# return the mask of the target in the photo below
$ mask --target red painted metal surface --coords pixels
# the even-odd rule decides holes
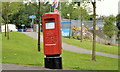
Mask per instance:
[[[61,54],[61,36],[60,23],[60,19],[59,14],[55,13],[46,13],[48,14],[44,14],[42,17],[43,23],[43,36],[44,50],[44,54],[47,55],[54,55]]]

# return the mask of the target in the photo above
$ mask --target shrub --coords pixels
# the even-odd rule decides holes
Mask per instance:
[[[77,39],[80,40],[81,40],[81,36],[77,36]]]

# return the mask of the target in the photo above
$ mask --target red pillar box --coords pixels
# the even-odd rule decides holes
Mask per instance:
[[[42,17],[43,23],[43,35],[44,49],[44,54],[46,55],[45,60],[45,67],[48,68],[57,69],[61,69],[62,67],[62,57],[60,56],[61,52],[61,35],[60,22],[60,18],[59,14],[55,13],[46,13],[48,14],[44,14]]]

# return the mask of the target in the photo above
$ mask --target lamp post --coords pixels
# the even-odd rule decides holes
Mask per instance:
[[[38,4],[37,2],[38,8],[38,18],[39,22],[38,27],[38,52],[40,52],[40,0],[38,0]],[[26,5],[29,5],[29,0],[24,2],[28,4]]]
[[[69,38],[70,40],[71,28],[71,23],[70,14],[67,14],[67,16],[69,16],[70,23],[69,30]]]
[[[38,0],[39,4],[38,11],[38,18],[39,22],[38,27],[38,50],[40,53],[40,0]]]

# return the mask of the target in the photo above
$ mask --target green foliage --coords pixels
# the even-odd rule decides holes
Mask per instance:
[[[17,13],[15,12],[19,12],[20,6],[22,3],[23,2],[11,2],[13,3],[7,2],[2,2],[2,18],[5,20],[6,20],[7,23],[7,14],[8,16],[8,22],[10,22],[9,17],[11,15]],[[4,22],[5,22],[5,21],[4,21]]]
[[[107,18],[105,18],[104,22],[105,21],[103,29],[103,33],[110,38],[112,38],[113,35],[117,32],[117,28],[115,27],[113,21],[114,23],[115,19],[111,17]]]
[[[32,11],[28,11],[29,9],[31,10],[32,8],[31,9],[30,8],[28,9],[26,8],[27,4],[23,5],[25,4],[21,4],[21,6],[20,11],[10,16],[9,15],[10,20],[10,24],[11,23],[18,25],[24,24],[27,25],[29,23],[30,24],[31,19],[29,19],[29,14],[34,12]],[[35,8],[33,8],[33,9],[37,9]],[[28,12],[29,12],[29,13],[28,14]]]
[[[79,36],[74,36],[73,39],[81,40],[81,37]]]
[[[35,65],[44,66],[44,57],[45,57],[43,49],[43,45],[41,42],[41,52],[38,52],[37,49],[37,40],[34,39],[29,37],[24,34],[17,32],[10,32],[11,39],[9,41],[5,38],[3,34],[2,35],[2,63],[12,64],[16,64],[31,65]],[[83,54],[71,52],[64,50],[62,50],[62,62],[63,68],[71,69],[86,70],[118,70],[118,59],[111,58],[102,56],[96,55],[96,59],[97,61],[95,62],[91,61],[91,54]]]
[[[76,20],[80,19],[80,15],[81,15],[81,13],[82,13],[83,16],[82,17],[83,17],[83,20],[88,20],[88,16],[89,16],[87,12],[87,9],[88,7],[87,7],[86,3],[83,3],[83,7],[79,7],[78,5],[76,8],[74,8],[75,7],[75,3],[72,2],[72,3],[66,3],[65,2],[61,4],[62,10],[61,11],[62,14],[61,15],[62,15],[62,18],[66,18],[66,19],[69,19],[69,16],[67,16],[67,14],[70,14],[70,18]],[[81,12],[82,9],[82,12]],[[84,7],[84,8],[83,8]]]
[[[82,5],[77,7],[77,8],[74,12],[74,14],[77,14],[78,20],[79,19],[81,18],[79,17],[78,16],[81,16],[82,13],[82,18],[84,20],[89,20],[89,15],[87,11],[88,9],[92,9],[87,5],[89,3],[86,2],[82,2],[84,3],[79,3]]]
[[[21,3],[22,2],[13,2],[11,3],[7,2],[3,2],[2,5],[2,17],[5,21],[6,19],[7,11],[8,9],[8,17],[9,21],[8,22],[12,24],[18,25],[25,24],[26,26],[30,26],[30,22],[33,21],[28,17],[31,15],[35,15],[36,17],[36,19],[34,21],[35,24],[38,24],[38,5],[35,3],[29,3],[29,5]],[[68,17],[67,14],[70,14],[70,17],[71,19],[75,19],[76,20],[80,18],[79,15],[81,14],[81,10],[82,8],[83,20],[88,20],[89,16],[86,10],[87,10],[87,8],[85,4],[83,4],[83,7],[77,7],[76,9],[74,8],[75,4],[74,2],[73,4],[73,2],[69,4],[69,3],[62,2],[61,5],[61,12],[62,18],[64,18],[69,19],[69,15]],[[41,6],[40,10],[41,16],[41,23],[42,21],[42,15],[46,13],[50,12],[50,5],[51,7],[51,12],[55,11],[54,10],[54,9],[51,4],[47,4],[41,3],[40,6],[41,4],[40,8]],[[56,8],[59,9],[59,8],[60,7]],[[84,6],[84,10],[83,8]]]
[[[72,17],[72,13],[74,9],[73,7],[74,3],[67,3],[63,2],[65,3],[61,3],[61,14],[62,18],[64,18],[69,19],[69,15],[68,17],[67,14],[71,14],[70,15],[71,20],[73,16]]]
[[[36,16],[36,19],[34,19],[34,24],[38,24],[38,5],[35,3],[29,3],[29,5],[25,4],[20,4],[20,11],[13,14],[9,16],[10,22],[8,22],[14,24],[18,25],[25,24],[26,26],[30,26],[30,22],[32,22],[32,19],[29,18],[29,16],[34,15]],[[44,6],[44,4],[42,3],[40,4],[41,6],[40,10],[41,9],[40,11],[41,15],[41,22],[42,20],[42,16],[44,13],[48,13],[49,12],[49,8],[51,5]]]
[[[105,20],[103,19],[107,18],[111,19],[112,22],[116,21],[116,17],[113,15],[109,15],[111,16],[101,16],[95,19],[100,20]]]
[[[88,16],[89,16],[86,10],[81,7],[79,7],[79,8],[74,10],[73,13],[74,20],[75,19],[80,19],[81,14],[82,12],[82,19],[84,20],[88,20]]]
[[[2,17],[2,23],[5,23],[5,21]]]
[[[117,22],[118,29],[120,30],[120,14],[118,14],[116,18]]]
[[[3,2],[2,5],[2,11],[3,15],[6,15],[6,13],[9,15],[13,14],[19,11],[20,5],[22,2],[13,2],[11,3],[7,2]]]
[[[117,36],[119,40],[120,38],[120,14],[118,14],[116,18],[117,24],[117,26],[119,30]]]

